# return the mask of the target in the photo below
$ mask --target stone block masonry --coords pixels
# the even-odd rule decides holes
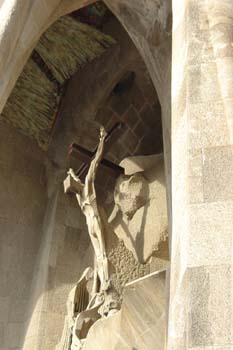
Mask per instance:
[[[233,340],[232,323],[233,312],[232,238],[233,207],[232,178],[233,149],[232,144],[232,76],[225,73],[232,68],[232,50],[228,50],[231,44],[233,23],[233,5],[231,1],[204,1],[183,0],[173,2],[173,45],[172,126],[172,151],[173,191],[172,196],[173,218],[170,294],[168,350],[205,349],[231,349]]]

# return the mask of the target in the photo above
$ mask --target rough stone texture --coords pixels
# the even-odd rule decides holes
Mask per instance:
[[[44,168],[43,163],[44,156],[36,144],[26,137],[20,134],[14,129],[1,122],[0,127],[0,227],[0,273],[1,277],[0,290],[0,332],[1,348],[7,350],[18,349],[24,334],[23,332],[30,293],[31,284],[35,262],[41,238],[41,229],[46,201],[46,188],[43,179]]]
[[[119,240],[109,252],[108,254],[110,263],[113,265],[113,273],[111,277],[112,282],[119,295],[122,296],[122,293],[126,284],[146,275],[150,273],[151,267],[149,263],[145,264],[139,264],[135,259],[132,253],[125,247],[124,242]]]
[[[90,330],[83,350],[102,350],[108,349],[115,350],[138,349],[142,350],[153,349],[164,350],[166,341],[165,339],[166,319],[166,302],[165,279],[165,272],[160,272],[149,275],[127,285],[125,290],[122,307],[121,311],[111,317],[97,321]]]
[[[158,250],[161,242],[166,240],[168,232],[167,207],[165,181],[163,157],[161,155],[159,161],[157,158],[157,163],[154,167],[154,160],[152,157],[151,168],[147,164],[148,170],[142,174],[137,174],[127,177],[127,182],[124,178],[117,181],[114,196],[116,205],[119,210],[117,216],[109,219],[115,232],[119,238],[123,240],[126,246],[133,254],[135,258],[141,263],[145,263],[150,257],[154,253]],[[142,162],[143,157],[133,157],[134,161],[140,166],[140,159]]]

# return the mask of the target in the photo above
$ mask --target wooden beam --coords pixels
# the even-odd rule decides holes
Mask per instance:
[[[70,146],[69,151],[69,155],[74,157],[84,162],[87,167],[87,169],[95,153],[90,151],[75,143],[74,143]],[[117,176],[124,173],[124,169],[118,165],[106,159],[102,159],[101,163],[100,164],[104,167],[106,171],[112,175]],[[83,174],[83,167],[80,172],[80,169],[75,175],[79,176]]]
[[[68,154],[83,162],[83,165],[77,170],[76,175],[80,178],[86,172],[91,161],[94,158],[97,148],[92,152],[77,144],[73,142],[69,148]],[[119,137],[124,129],[124,124],[120,122],[115,124],[109,132],[106,138],[104,148],[104,154],[106,154]],[[101,162],[101,164],[110,175],[116,177],[124,173],[124,169],[109,160],[103,159]]]

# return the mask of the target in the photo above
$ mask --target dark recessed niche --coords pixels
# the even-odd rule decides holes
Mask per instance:
[[[114,94],[119,96],[122,95],[131,88],[135,80],[135,73],[133,72],[127,72],[122,78],[115,86],[113,90],[113,92]]]

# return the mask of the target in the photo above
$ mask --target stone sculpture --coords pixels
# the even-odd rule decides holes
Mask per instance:
[[[148,156],[136,156],[124,159],[120,165],[124,168],[125,174],[120,176],[116,182],[114,193],[114,208],[108,220],[119,239],[124,241],[125,246],[132,252],[136,260],[143,264],[148,262],[152,255],[158,257],[161,244],[165,250],[164,242],[167,240],[167,229],[168,225],[167,214],[165,176],[164,172],[163,155],[152,155]],[[164,267],[163,263],[160,267]]]
[[[146,179],[140,174],[135,174],[130,177],[125,175],[122,175],[117,179],[114,192],[114,198],[115,206],[112,216],[120,210],[122,214],[127,221],[131,220],[138,209],[142,207],[148,200],[147,188],[148,186]],[[111,223],[111,216],[109,219]]]
[[[89,281],[93,278],[93,268],[87,268],[75,286],[70,292],[68,297],[67,304],[67,315],[65,319],[65,323],[64,325],[62,337],[60,343],[57,345],[56,350],[67,350],[71,348],[72,340],[74,332],[75,333],[74,329],[75,323],[75,319],[78,314],[83,312],[87,307],[89,303],[89,295],[87,286]]]
[[[97,203],[95,187],[94,183],[96,176],[97,169],[102,157],[103,153],[105,139],[107,134],[102,126],[100,132],[100,141],[94,158],[91,163],[90,167],[85,180],[85,184],[84,185],[78,177],[77,177],[72,169],[69,170],[67,179],[64,182],[65,192],[67,192],[70,187],[70,184],[73,178],[75,182],[75,191],[77,200],[82,211],[86,218],[86,222],[88,227],[88,230],[94,250],[96,259],[95,280],[96,292],[98,283],[97,279],[99,278],[101,291],[107,290],[109,287],[109,283],[108,260],[107,260],[105,243],[103,231],[103,227],[101,218]]]
[[[94,158],[92,161],[84,183],[77,177],[72,169],[68,170],[68,175],[64,182],[64,188],[66,193],[71,191],[75,193],[77,200],[82,211],[86,218],[89,233],[95,254],[95,269],[87,268],[78,282],[69,295],[67,306],[67,314],[62,339],[56,350],[77,350],[82,349],[85,339],[90,328],[97,319],[111,315],[119,310],[118,295],[113,292],[110,281],[108,261],[106,253],[106,248],[104,236],[104,228],[98,207],[94,182],[95,182],[97,169],[102,157],[106,135],[105,129],[101,126],[100,131],[100,141]],[[89,282],[89,290],[87,287]]]

